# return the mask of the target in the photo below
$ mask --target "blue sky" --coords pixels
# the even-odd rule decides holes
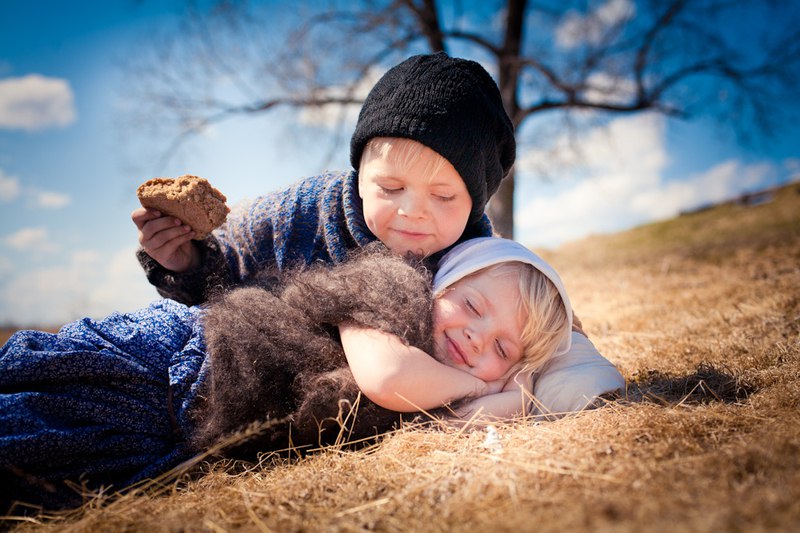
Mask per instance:
[[[34,325],[59,324],[84,316],[103,316],[114,310],[134,310],[159,296],[147,283],[135,259],[136,232],[128,214],[136,207],[135,186],[154,175],[173,176],[190,173],[207,177],[227,195],[231,204],[320,171],[324,160],[329,169],[348,166],[347,153],[326,162],[322,150],[294,140],[277,124],[290,118],[285,112],[264,120],[235,119],[217,126],[208,134],[191,142],[163,168],[156,169],[150,153],[137,152],[143,134],[120,124],[122,60],[135,52],[153,24],[169,24],[180,10],[180,2],[117,0],[79,2],[4,0],[0,5],[0,323]],[[741,147],[731,133],[709,122],[680,122],[649,114],[614,118],[603,131],[589,132],[582,168],[553,169],[548,183],[532,178],[536,165],[549,156],[526,147],[518,157],[517,239],[528,245],[551,247],[595,233],[617,231],[649,221],[673,216],[682,210],[800,177],[800,127],[794,126],[755,149]]]

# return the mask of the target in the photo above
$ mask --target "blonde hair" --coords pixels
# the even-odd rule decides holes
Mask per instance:
[[[425,157],[424,166],[422,170],[424,176],[433,176],[439,173],[449,162],[446,158],[419,142],[409,139],[397,137],[374,137],[368,141],[364,149],[359,165],[359,173],[363,168],[364,164],[372,158],[381,157],[388,159],[402,170],[406,171],[422,157],[432,154],[434,157]]]
[[[515,299],[518,312],[525,317],[523,329],[520,341],[522,345],[522,356],[519,362],[519,371],[532,372],[540,367],[555,354],[562,341],[570,332],[567,310],[558,290],[553,282],[539,270],[532,265],[516,261],[507,261],[489,266],[470,274],[463,279],[467,279],[484,274],[494,277],[516,276],[518,280],[518,292]]]

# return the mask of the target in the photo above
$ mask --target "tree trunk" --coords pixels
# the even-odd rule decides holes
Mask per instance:
[[[518,95],[521,41],[522,43],[526,5],[526,0],[508,0],[506,12],[507,16],[505,28],[503,45],[498,57],[498,83],[504,106],[516,128],[519,124],[520,109]],[[490,201],[487,211],[496,232],[501,236],[514,239],[514,222],[513,217],[514,205],[515,174],[513,168]]]
[[[502,182],[500,187],[496,194],[491,198],[487,211],[488,215],[492,222],[495,232],[501,236],[510,239],[514,238],[513,210],[514,202],[514,172],[513,167],[507,178]]]

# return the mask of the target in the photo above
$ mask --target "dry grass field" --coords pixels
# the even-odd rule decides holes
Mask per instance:
[[[362,451],[329,448],[306,458],[287,460],[267,456],[258,466],[228,468],[222,463],[204,465],[205,475],[185,476],[122,498],[99,499],[71,514],[42,516],[8,523],[15,531],[538,531],[800,531],[800,184],[780,188],[771,202],[749,207],[733,203],[614,235],[593,237],[546,253],[565,279],[576,310],[593,342],[619,367],[629,384],[626,394],[599,409],[550,421],[527,420],[495,425],[500,440],[486,439],[491,431],[475,426],[468,430],[405,428]]]

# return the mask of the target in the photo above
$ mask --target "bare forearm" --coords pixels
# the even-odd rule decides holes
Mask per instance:
[[[513,375],[506,383],[502,391],[477,398],[462,405],[457,409],[456,416],[462,419],[470,419],[477,414],[482,418],[487,420],[508,419],[527,414],[532,398],[532,385],[530,372],[525,371]]]
[[[527,405],[530,401],[529,397],[520,391],[508,391],[499,393],[486,395],[475,399],[459,407],[456,413],[459,418],[464,419],[469,419],[477,414],[488,419],[508,419],[523,415],[527,412]]]
[[[488,384],[462,371],[443,365],[421,350],[405,345],[395,336],[376,331],[351,327],[340,327],[342,342],[351,370],[360,389],[370,400],[387,409],[403,412],[431,409],[461,398],[482,396],[488,392]]]
[[[417,350],[417,354],[405,357],[395,371],[388,375],[377,392],[383,407],[398,411],[414,411],[431,409],[467,397],[478,397],[487,393],[487,383],[465,372],[441,364],[424,352]]]

